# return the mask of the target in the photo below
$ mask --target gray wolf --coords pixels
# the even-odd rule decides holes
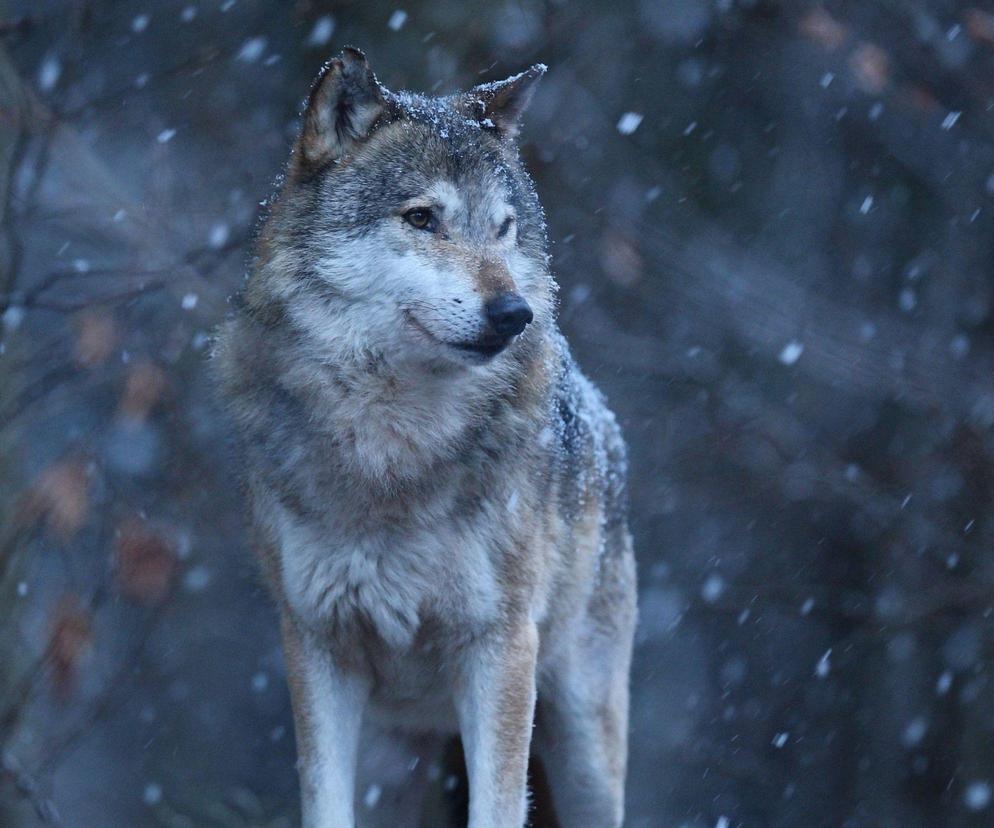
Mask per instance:
[[[388,90],[378,83],[361,52],[350,48],[326,65],[311,90],[288,168],[258,238],[254,262],[237,311],[219,331],[215,352],[216,373],[239,434],[256,546],[279,611],[296,726],[304,824],[309,828],[354,826],[354,785],[361,723],[367,718],[409,730],[460,734],[466,754],[470,828],[522,828],[527,817],[527,767],[531,751],[542,759],[563,828],[609,828],[622,824],[628,717],[628,678],[635,618],[634,558],[625,515],[625,449],[618,427],[603,398],[577,368],[557,327],[543,212],[515,145],[518,123],[546,67],[441,99]]]

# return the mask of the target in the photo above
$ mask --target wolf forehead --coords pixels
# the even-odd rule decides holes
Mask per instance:
[[[453,187],[459,197],[456,201],[467,209],[472,210],[496,201],[505,200],[519,213],[538,208],[531,183],[524,171],[494,138],[476,127],[460,124],[458,117],[444,111],[444,104],[438,101],[439,117],[432,120],[399,116],[378,126],[351,160],[331,172],[340,197],[359,195],[371,210],[388,212],[409,201],[423,199],[427,205],[437,200],[446,203],[445,193]]]

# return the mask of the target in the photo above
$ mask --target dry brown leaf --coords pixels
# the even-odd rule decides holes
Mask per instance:
[[[81,367],[92,368],[104,362],[110,355],[118,340],[118,336],[114,319],[111,314],[101,309],[88,309],[81,312],[76,318],[76,338],[74,342],[74,358]]]
[[[60,599],[55,608],[50,628],[48,653],[52,670],[52,677],[56,696],[63,703],[69,699],[75,686],[79,670],[92,651],[93,631],[90,613],[75,595],[67,594]]]
[[[971,38],[994,46],[994,14],[977,8],[969,8],[964,15],[967,33]]]
[[[140,603],[151,606],[161,603],[168,595],[176,569],[177,559],[172,546],[137,516],[124,521],[118,530],[115,553],[117,583],[122,594]]]
[[[848,35],[848,28],[836,20],[826,11],[820,7],[815,7],[802,19],[799,25],[800,30],[803,34],[821,44],[829,51],[833,51],[839,48],[845,41]]]
[[[609,278],[616,283],[628,287],[642,279],[644,267],[644,263],[635,241],[622,232],[615,230],[608,230],[601,239],[600,250],[600,258],[602,267]]]
[[[22,518],[26,523],[43,518],[46,522],[47,528],[64,541],[70,540],[87,520],[89,512],[89,479],[84,461],[80,458],[66,458],[55,463],[43,472],[29,493],[22,511]]]
[[[890,80],[890,62],[888,54],[881,48],[874,43],[864,42],[858,45],[850,56],[849,65],[857,85],[865,92],[872,94],[878,94],[887,86]]]
[[[125,389],[119,405],[119,412],[123,415],[136,420],[146,420],[153,407],[160,398],[165,386],[165,375],[159,367],[148,361],[134,363],[129,369]]]

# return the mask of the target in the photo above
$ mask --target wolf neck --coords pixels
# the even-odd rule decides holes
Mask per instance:
[[[503,355],[493,364],[479,368],[393,363],[374,355],[348,355],[336,360],[297,355],[284,377],[290,391],[308,406],[311,424],[331,438],[336,462],[351,478],[364,480],[375,488],[394,489],[423,481],[445,463],[453,461],[483,439],[514,452],[512,442],[523,437],[521,426],[544,393],[534,376],[536,351],[544,346],[545,336],[536,328],[528,342],[516,343],[517,353]],[[525,382],[529,393],[521,394]]]

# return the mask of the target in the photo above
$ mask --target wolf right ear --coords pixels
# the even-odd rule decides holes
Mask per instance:
[[[461,95],[462,110],[469,116],[496,129],[499,134],[512,138],[518,135],[520,119],[530,103],[539,82],[547,70],[545,64],[535,64],[526,71],[501,81],[482,84]]]
[[[357,49],[346,46],[341,56],[333,59],[326,64],[310,92],[304,116],[304,123],[299,142],[301,156],[308,164],[316,166],[339,160],[355,142],[365,137],[386,106],[384,91],[377,81],[363,53]]]

